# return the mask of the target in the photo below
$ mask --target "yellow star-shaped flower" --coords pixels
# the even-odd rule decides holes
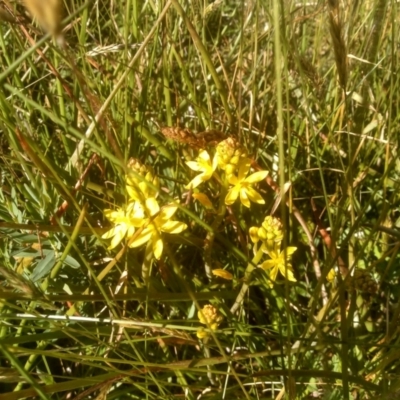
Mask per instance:
[[[246,177],[250,169],[250,165],[251,163],[249,159],[245,158],[239,162],[238,176],[230,175],[228,179],[230,184],[234,186],[229,190],[225,200],[225,204],[230,205],[234,203],[239,196],[242,203],[246,207],[250,208],[250,201],[254,202],[258,204],[265,204],[264,200],[258,192],[252,187],[254,183],[264,180],[268,174],[268,171],[259,171],[254,173],[247,177]]]
[[[189,161],[185,163],[193,170],[202,172],[198,175],[185,187],[186,189],[195,188],[203,182],[209,180],[212,176],[218,164],[217,156],[214,156],[212,162],[210,156],[206,150],[201,150],[196,160],[197,161]]]
[[[295,247],[287,247],[285,251],[280,251],[276,245],[275,248],[271,249],[265,248],[263,251],[269,255],[271,259],[264,262],[259,266],[265,270],[271,269],[270,276],[271,281],[275,281],[278,273],[279,272],[290,281],[296,282],[293,272],[292,265],[290,264],[291,256],[298,249]]]
[[[133,236],[135,229],[143,224],[144,213],[142,208],[139,203],[131,203],[128,207],[115,210],[108,209],[104,210],[104,214],[108,220],[114,224],[113,228],[102,235],[102,239],[107,239],[112,238],[111,244],[108,248],[109,250],[114,248],[123,240],[125,236],[129,239]]]
[[[174,234],[180,233],[187,228],[186,224],[179,221],[174,221],[171,219],[178,207],[176,205],[172,204],[165,206],[161,209],[155,198],[147,198],[145,204],[148,217],[143,219],[142,224],[142,229],[129,245],[130,247],[135,248],[147,243],[152,246],[154,256],[156,259],[160,259],[163,251],[163,241],[160,233],[163,232]]]

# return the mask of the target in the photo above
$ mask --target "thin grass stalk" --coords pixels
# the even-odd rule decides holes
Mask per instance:
[[[157,20],[132,59],[131,59],[126,68],[124,72],[103,104],[100,108],[95,117],[94,120],[87,129],[84,136],[86,138],[80,142],[77,147],[75,151],[70,159],[70,164],[74,166],[77,165],[78,160],[81,153],[85,144],[91,136],[100,120],[102,119],[104,114],[119,91],[124,83],[126,79],[131,72],[131,70],[139,58],[149,42],[158,29],[168,10],[171,5],[171,0],[169,0],[166,4],[164,8],[161,12]],[[0,83],[1,81],[1,74],[0,76]]]
[[[197,310],[201,312],[201,308],[197,300],[195,295],[187,284],[184,277],[183,277],[181,269],[179,265],[171,251],[167,248],[166,250],[169,258],[173,266],[174,272],[179,278],[183,284],[186,290],[192,298]],[[225,351],[213,330],[208,326],[206,327],[209,328],[209,332],[211,336],[216,344],[221,354],[223,359],[227,362],[229,362],[229,357],[227,356]],[[250,400],[249,394],[247,392],[236,371],[232,370],[232,375],[234,376],[246,399]]]
[[[279,167],[279,178],[280,192],[282,197],[281,206],[281,221],[287,221],[286,198],[285,189],[286,177],[285,179],[286,163],[284,130],[283,97],[282,72],[285,61],[282,54],[281,33],[281,21],[283,10],[280,6],[282,4],[277,0],[273,0],[274,48],[274,64],[276,91],[276,105],[277,127],[276,133],[278,141]],[[289,304],[290,299],[289,290],[289,283],[285,279],[285,295],[287,300],[285,303],[287,323],[286,352],[288,371],[288,380],[285,386],[290,399],[294,399],[295,394],[292,385],[290,384],[293,380],[292,371],[292,365],[293,361],[290,340],[291,342],[291,324]],[[284,232],[282,244],[285,252],[288,241],[286,229]]]
[[[382,35],[385,23],[387,23],[387,19],[385,17],[389,3],[388,0],[378,0],[375,4],[374,9],[374,13],[372,23],[372,29],[370,35],[371,41],[369,42],[369,46],[367,50],[368,60],[373,63],[375,63],[377,59],[377,55],[380,49],[380,44],[382,41]],[[372,68],[374,65],[363,64],[368,68]]]
[[[0,84],[12,73],[26,60],[28,59],[30,55],[37,51],[43,44],[51,38],[51,33],[48,33],[42,37],[38,42],[27,50],[8,67],[4,72],[0,74]],[[62,23],[66,24],[70,22],[75,18],[85,9],[92,3],[92,0],[89,0],[80,7],[73,13],[68,16]]]
[[[14,95],[41,112],[43,115],[48,117],[57,124],[65,128],[65,131],[82,140],[91,146],[95,150],[100,154],[107,157],[111,160],[118,165],[122,165],[121,161],[91,140],[87,138],[77,129],[69,125],[65,125],[65,121],[61,120],[58,116],[53,113],[49,112],[45,107],[32,100],[26,96],[17,89],[8,84],[4,84],[4,88]],[[48,159],[43,159],[42,165],[51,163]],[[60,179],[57,175],[56,178]]]
[[[40,385],[28,374],[26,369],[21,365],[18,359],[14,356],[13,352],[10,352],[6,346],[0,343],[0,349],[4,355],[15,368],[24,379],[28,383],[29,383],[40,399],[45,400],[50,400],[47,396]],[[23,384],[18,384],[15,391],[18,391],[18,387]]]
[[[167,36],[164,32],[161,36],[163,41],[162,46],[163,49],[162,54],[162,61],[163,65],[162,72],[163,88],[166,119],[168,126],[173,126],[172,116],[171,91],[170,85],[171,77],[171,73],[170,69],[171,63],[171,48],[167,44]],[[160,27],[160,32],[163,32],[165,30]]]
[[[342,19],[342,16],[339,4],[339,0],[328,0],[329,10],[329,17],[330,31],[335,58],[337,70],[339,78],[339,82],[342,88],[346,90],[348,76],[347,57],[347,47],[345,42],[344,33],[344,27]]]
[[[187,28],[195,44],[211,75],[216,86],[222,102],[228,121],[228,122],[231,127],[235,126],[233,119],[227,99],[226,92],[213,63],[211,59],[210,55],[186,14],[178,1],[179,0],[171,0],[175,8],[181,17],[184,21]]]

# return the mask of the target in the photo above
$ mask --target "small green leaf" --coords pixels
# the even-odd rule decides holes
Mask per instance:
[[[55,261],[55,252],[52,250],[47,254],[45,258],[38,262],[30,277],[31,281],[34,282],[38,281],[49,273],[53,266]]]
[[[81,268],[79,267],[81,266],[80,264],[77,260],[72,257],[68,255],[67,255],[64,261],[64,263],[75,269]]]

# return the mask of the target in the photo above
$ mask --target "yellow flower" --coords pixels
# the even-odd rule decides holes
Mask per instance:
[[[197,157],[196,161],[189,161],[185,163],[193,170],[202,172],[198,175],[185,187],[186,189],[195,188],[203,182],[209,180],[212,176],[217,166],[218,161],[215,155],[211,163],[210,156],[206,150],[202,150]]]
[[[203,339],[208,337],[209,335],[210,334],[206,331],[205,331],[203,327],[199,327],[196,333],[196,334],[199,339]]]
[[[116,210],[112,210],[108,209],[104,210],[104,214],[108,220],[114,224],[113,228],[102,235],[102,239],[107,239],[112,238],[111,244],[108,248],[109,250],[114,248],[124,239],[125,235],[128,239],[132,237],[135,231],[135,228],[140,227],[143,223],[144,214],[142,208],[139,204],[135,202],[130,204],[127,208],[120,208]]]
[[[326,278],[328,282],[333,282],[336,276],[336,273],[334,268],[331,268]]]
[[[178,207],[176,205],[172,204],[165,206],[161,209],[155,198],[148,198],[145,203],[147,214],[147,218],[142,219],[142,231],[137,236],[129,245],[130,247],[135,248],[147,243],[152,246],[154,256],[156,259],[160,259],[163,251],[163,242],[161,236],[161,232],[166,232],[172,234],[180,233],[187,228],[187,224],[177,221],[170,220],[175,213]]]
[[[243,205],[250,208],[250,200],[258,204],[265,204],[264,200],[261,196],[252,186],[254,183],[264,180],[268,174],[268,171],[259,171],[252,174],[246,178],[247,175],[250,169],[250,160],[246,158],[240,161],[239,164],[238,176],[230,175],[228,179],[230,184],[234,185],[229,191],[225,199],[225,204],[230,205],[234,203],[240,194],[240,199]]]
[[[290,281],[296,282],[293,272],[292,265],[290,264],[291,256],[296,250],[296,247],[287,247],[285,251],[280,251],[276,245],[275,248],[271,249],[265,248],[263,251],[269,255],[271,259],[263,262],[260,267],[266,270],[271,269],[270,276],[271,281],[275,281],[278,273],[280,271],[282,275],[286,277]]]

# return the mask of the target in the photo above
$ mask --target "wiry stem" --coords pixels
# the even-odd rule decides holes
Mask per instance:
[[[233,305],[230,310],[233,315],[238,309],[242,303],[245,295],[249,287],[250,279],[252,273],[255,268],[255,267],[259,262],[263,254],[263,246],[261,245],[251,262],[247,265],[244,276],[244,282],[238,295]]]
[[[226,212],[225,198],[226,194],[226,187],[221,187],[220,202],[217,216],[216,217],[211,226],[212,230],[208,231],[205,241],[204,250],[204,254],[205,270],[207,278],[210,280],[212,279],[212,256],[211,258],[213,244],[215,239],[215,233],[218,229],[224,219]],[[228,186],[227,182],[225,186]]]
[[[145,254],[142,266],[142,277],[145,284],[147,286],[149,281],[150,269],[153,258],[153,252],[152,243],[150,240],[147,245],[145,250]]]

